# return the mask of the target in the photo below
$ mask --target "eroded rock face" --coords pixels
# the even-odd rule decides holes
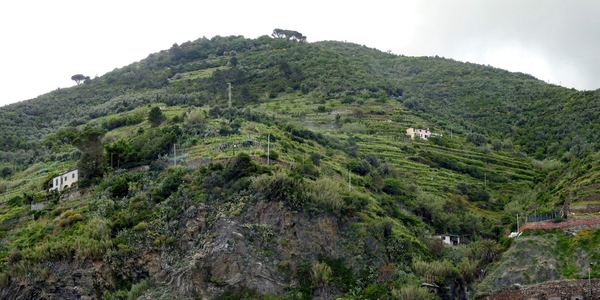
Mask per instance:
[[[283,260],[291,273],[299,260],[315,261],[318,254],[337,257],[339,250],[336,242],[339,238],[339,223],[334,217],[324,216],[311,218],[306,213],[296,213],[280,207],[278,203],[261,202],[254,206],[245,214],[235,218],[218,218],[210,228],[210,236],[202,245],[199,250],[187,252],[184,266],[174,270],[163,270],[157,277],[177,291],[179,297],[194,297],[209,298],[220,291],[226,286],[242,287],[269,294],[283,294],[284,288],[294,283],[279,268]],[[186,225],[195,225],[201,233],[203,226],[201,222],[206,216],[202,209],[198,209],[196,214]]]
[[[299,262],[315,263],[318,254],[334,258],[340,257],[341,221],[334,216],[321,214],[313,216],[306,212],[293,212],[279,203],[260,201],[248,206],[244,213],[237,216],[214,216],[214,208],[202,204],[188,207],[181,215],[177,231],[172,237],[175,241],[167,247],[154,245],[147,233],[135,233],[138,245],[130,245],[131,249],[125,255],[115,247],[111,255],[105,255],[103,259],[65,262],[55,262],[46,279],[13,281],[8,288],[0,288],[0,299],[100,299],[104,290],[113,290],[118,287],[120,278],[136,283],[145,278],[151,277],[155,285],[168,289],[169,294],[178,299],[209,299],[225,290],[227,286],[244,288],[267,294],[282,295],[286,286],[295,285],[293,275]]]
[[[57,263],[47,263],[48,278],[45,280],[40,280],[37,274],[28,274],[24,280],[13,280],[7,288],[0,290],[0,299],[13,299],[17,300],[24,299],[97,299],[94,292],[98,270],[90,263],[72,262],[59,262]]]

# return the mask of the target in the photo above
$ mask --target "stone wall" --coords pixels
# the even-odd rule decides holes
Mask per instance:
[[[572,212],[581,213],[588,213],[586,214],[592,213],[596,213],[600,212],[600,205],[598,204],[588,204],[590,203],[583,205],[571,205],[569,210]]]

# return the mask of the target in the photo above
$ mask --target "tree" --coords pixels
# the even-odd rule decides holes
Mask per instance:
[[[148,120],[150,123],[152,127],[156,127],[160,125],[166,118],[162,112],[159,107],[155,107],[150,110],[148,117]]]
[[[125,173],[125,174],[118,178],[112,185],[110,195],[111,193],[111,197],[116,198],[122,198],[128,195],[129,191],[129,177],[127,173]]]
[[[481,259],[481,261],[485,264],[492,262],[492,261],[500,251],[500,248],[498,244],[495,240],[485,239],[484,239],[479,243],[478,247],[482,254]]]
[[[107,157],[107,163],[109,163],[112,168],[116,169],[122,167],[129,167],[128,164],[130,164],[135,156],[134,150],[130,143],[123,139],[120,140],[112,144],[105,145],[105,149]]]
[[[105,133],[103,129],[86,126],[81,132],[78,138],[73,141],[73,145],[79,149],[83,154],[77,165],[83,178],[90,179],[101,177],[103,174],[105,164],[104,149],[101,140]]]
[[[470,142],[478,146],[484,145],[488,141],[486,137],[484,135],[477,133],[469,133],[471,134],[467,134],[466,139],[467,142]]]
[[[234,67],[237,66],[238,62],[238,60],[236,56],[232,56],[234,57],[231,57],[229,63],[230,61],[230,65]]]
[[[71,80],[75,81],[77,84],[78,85],[87,78],[89,79],[89,77],[87,77],[81,74],[76,74],[71,77]]]
[[[0,177],[4,177],[2,178],[8,177],[12,174],[12,170],[7,166],[3,167],[0,171]]]
[[[275,38],[284,38],[288,41],[292,40],[294,42],[298,42],[302,43],[306,42],[306,36],[302,35],[300,32],[292,30],[285,30],[277,28],[273,30],[272,36]]]

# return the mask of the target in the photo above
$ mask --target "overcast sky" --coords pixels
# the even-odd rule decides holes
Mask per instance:
[[[274,28],[297,30],[307,36],[308,41],[335,40],[353,42],[386,51],[411,56],[436,55],[527,73],[551,83],[583,90],[594,90],[600,87],[600,1],[566,0],[481,0],[355,1],[300,0],[292,1],[201,1],[152,1],[107,0],[101,1],[23,1],[0,2],[0,105],[26,100],[56,89],[75,85],[70,76],[79,73],[93,77],[142,59],[171,45],[203,37],[241,35],[252,38],[271,33]]]

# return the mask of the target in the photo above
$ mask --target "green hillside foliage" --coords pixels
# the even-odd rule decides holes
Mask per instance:
[[[485,270],[497,266],[499,258],[512,242],[503,236],[516,229],[516,214],[552,211],[566,202],[594,201],[597,175],[597,92],[580,92],[547,84],[528,75],[437,57],[404,57],[350,43],[332,42],[304,43],[306,37],[295,31],[277,29],[273,38],[265,36],[250,40],[240,36],[203,38],[152,54],[140,61],[69,88],[55,90],[37,98],[0,108],[0,191],[7,191],[0,202],[0,260],[0,286],[5,289],[35,273],[34,280],[43,281],[52,275],[44,263],[72,258],[110,262],[112,279],[104,292],[89,292],[106,299],[140,295],[145,290],[166,294],[175,291],[143,271],[136,279],[126,274],[136,253],[173,257],[184,267],[195,253],[218,235],[217,222],[224,218],[243,222],[245,242],[274,266],[290,285],[282,299],[305,299],[333,291],[348,299],[423,299],[464,297],[466,288],[483,281]],[[336,257],[299,248],[300,258],[285,260],[285,246],[295,244],[276,226],[254,218],[257,208],[277,206],[280,214],[300,215],[306,223],[318,218],[334,218],[341,229],[336,239],[341,249]],[[78,186],[59,193],[46,192],[48,180],[76,166],[81,171]],[[205,283],[221,289],[220,299],[263,297],[243,286],[229,286],[221,279],[210,275]],[[427,128],[442,135],[425,140],[407,138],[406,128]],[[185,226],[199,206],[206,210],[205,222],[200,229]],[[437,234],[458,234],[465,245],[445,248]],[[428,294],[420,285],[425,282],[442,287],[436,295]],[[189,248],[179,237],[197,232]],[[30,204],[45,203],[44,210],[30,211]],[[232,84],[232,108],[228,104],[228,82]]]

